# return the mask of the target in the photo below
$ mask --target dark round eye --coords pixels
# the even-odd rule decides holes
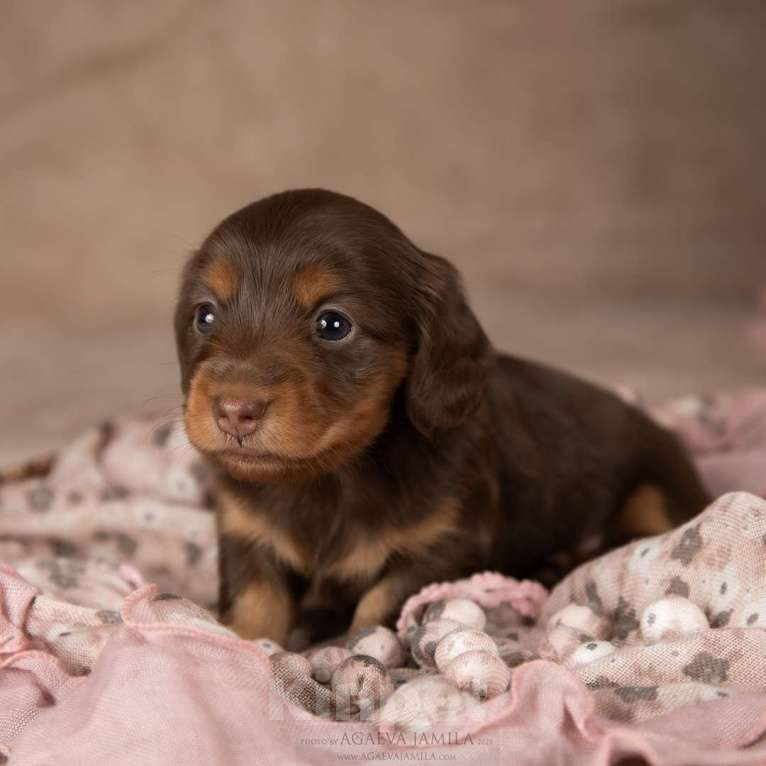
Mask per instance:
[[[333,341],[338,341],[348,336],[353,327],[351,321],[344,315],[336,311],[329,310],[323,312],[317,317],[316,324],[316,332],[317,336],[324,340]]]
[[[211,303],[205,303],[197,307],[195,314],[195,325],[198,331],[202,333],[206,333],[210,331],[216,319],[215,308]]]

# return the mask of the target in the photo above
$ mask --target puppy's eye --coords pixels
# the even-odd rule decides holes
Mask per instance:
[[[351,321],[344,315],[336,311],[329,310],[323,312],[317,317],[315,330],[318,337],[324,340],[333,341],[338,341],[348,336],[353,327]]]
[[[211,329],[216,319],[215,308],[211,303],[205,303],[197,307],[195,314],[195,326],[198,331],[202,333],[208,333]]]

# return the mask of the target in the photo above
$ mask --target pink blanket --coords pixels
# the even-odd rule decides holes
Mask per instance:
[[[766,763],[766,609],[766,502],[744,493],[724,497],[699,518],[668,535],[639,542],[582,566],[546,598],[543,589],[491,575],[429,588],[406,606],[400,623],[404,635],[428,602],[452,595],[467,595],[485,606],[492,631],[513,669],[511,690],[487,702],[469,701],[452,716],[434,715],[427,729],[387,728],[375,720],[330,722],[289,701],[284,685],[274,684],[267,655],[256,643],[238,640],[195,603],[212,608],[215,597],[215,555],[205,473],[175,423],[165,425],[125,418],[91,431],[50,462],[17,473],[0,487],[0,603],[0,763],[155,764],[319,763],[449,756],[459,763],[606,764],[634,754],[653,764]],[[737,397],[686,399],[656,413],[688,440],[715,494],[737,488],[766,495],[766,392],[753,392]],[[648,641],[643,626],[666,595],[699,605],[707,621],[700,632]],[[561,608],[575,603],[599,620],[601,636],[588,635],[559,618]],[[438,708],[426,697],[421,701],[428,716]],[[589,644],[598,644],[596,660],[587,656]]]

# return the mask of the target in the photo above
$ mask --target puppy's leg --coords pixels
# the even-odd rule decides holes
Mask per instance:
[[[379,582],[365,593],[358,603],[349,630],[350,636],[363,629],[380,624],[391,624],[395,619],[399,609],[406,597],[402,575],[389,575]],[[413,584],[410,594],[418,590]]]
[[[628,539],[632,539],[660,534],[670,530],[675,526],[670,516],[668,499],[660,487],[650,484],[645,484],[638,487],[628,498],[617,520],[617,524],[621,535]]]
[[[630,490],[613,521],[613,542],[620,544],[637,538],[664,533],[696,516],[709,503],[709,497],[690,458],[677,438],[670,432],[651,423],[646,440],[648,447],[637,474],[639,483]]]
[[[690,457],[677,437],[668,430],[655,426],[652,433],[644,463],[642,483],[650,483],[660,490],[663,496],[664,509],[672,527],[678,526],[700,513],[710,503],[710,498]]]
[[[393,625],[406,599],[430,583],[454,580],[486,567],[492,540],[491,528],[474,521],[473,534],[468,534],[466,529],[459,526],[452,516],[448,516],[448,522],[439,527],[434,536],[415,533],[408,538],[409,555],[404,555],[400,552],[388,559],[382,574],[361,597],[356,606],[350,629],[350,634],[378,624]]]
[[[355,588],[335,580],[318,578],[312,582],[299,604],[295,625],[288,642],[288,648],[294,651],[301,650],[314,643],[338,636],[346,630],[351,616]]]
[[[427,585],[433,582],[457,579],[467,573],[471,569],[459,566],[455,559],[445,558],[436,567],[432,560],[420,563],[402,562],[397,568],[389,570],[379,581],[365,592],[356,607],[348,635],[352,635],[360,630],[380,624],[391,626],[393,625],[406,599]]]
[[[220,594],[219,607],[221,621],[230,627],[242,638],[251,639],[265,637],[284,645],[295,618],[295,604],[283,572],[267,551],[261,550],[239,539],[222,534],[219,548]]]
[[[241,638],[251,639],[260,638],[270,638],[281,645],[285,644],[293,619],[293,605],[287,592],[280,584],[272,581],[255,581],[245,588],[235,599],[232,609],[224,620]]]

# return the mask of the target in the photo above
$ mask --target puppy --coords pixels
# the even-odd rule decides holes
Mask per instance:
[[[490,569],[520,577],[538,575],[558,563],[557,577],[584,555],[594,555],[631,537],[662,532],[700,512],[708,499],[696,473],[674,436],[609,392],[547,367],[495,352],[463,296],[458,272],[444,259],[418,249],[388,218],[350,197],[313,188],[277,194],[244,207],[217,226],[186,265],[174,322],[182,376],[185,426],[191,443],[219,470],[220,607],[222,619],[244,638],[265,636],[284,643],[291,631],[309,641],[393,620],[404,600],[424,585]]]

